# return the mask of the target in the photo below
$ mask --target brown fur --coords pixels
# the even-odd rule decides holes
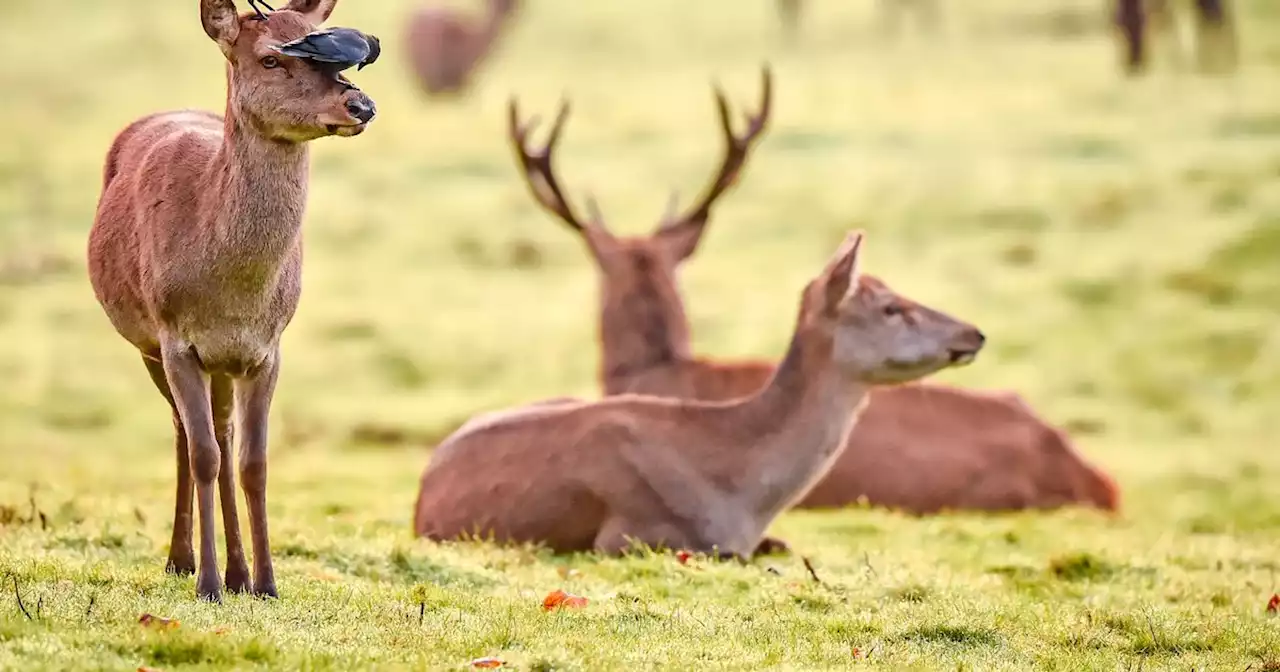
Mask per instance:
[[[219,45],[227,61],[228,95],[225,117],[201,110],[151,114],[132,123],[118,135],[107,154],[102,192],[88,247],[89,276],[96,296],[117,331],[140,351],[154,383],[171,406],[177,439],[178,483],[168,571],[187,575],[197,570],[192,543],[192,478],[199,504],[201,557],[197,589],[202,598],[221,599],[214,544],[213,485],[217,480],[226,535],[228,590],[276,595],[266,527],[266,422],[279,365],[279,338],[294,314],[300,294],[301,226],[308,183],[308,141],[326,135],[358,135],[367,123],[352,114],[372,115],[373,102],[348,82],[327,77],[305,63],[266,49],[306,34],[327,18],[337,0],[294,0],[264,21],[238,15],[232,0],[202,0],[201,17],[207,34]],[[251,586],[240,536],[231,457],[233,406],[237,411],[242,440],[239,469],[249,508],[255,567]]]
[[[461,94],[469,88],[474,73],[492,51],[494,45],[517,8],[517,0],[487,0],[486,15],[478,21],[467,17],[452,9],[443,7],[422,7],[410,17],[405,37],[410,66],[424,91],[431,95]]]
[[[917,384],[874,389],[849,446],[829,473],[798,506],[804,507],[839,507],[861,501],[920,514],[947,509],[1005,510],[1082,504],[1115,511],[1119,506],[1119,494],[1111,479],[1080,457],[1062,431],[1049,425],[1015,394],[975,392],[937,384]],[[705,227],[712,200],[724,190],[712,188],[690,215],[669,219],[650,237],[618,238],[609,233],[600,220],[579,223],[563,199],[551,165],[551,154],[565,117],[563,110],[542,153],[532,154],[523,131],[512,122],[512,140],[536,200],[582,235],[602,277],[599,330],[602,347],[601,380],[605,395],[633,393],[706,400],[727,400],[747,396],[762,388],[773,374],[774,365],[762,361],[716,362],[695,357],[691,351],[688,321],[677,284],[676,268],[692,254]],[[711,185],[732,184],[750,146],[763,126],[768,109],[768,88],[761,114],[752,118],[754,134],[739,139],[722,116],[727,152],[725,166]]]
[[[851,235],[822,273],[804,289],[791,347],[767,384],[750,397],[724,403],[622,394],[596,402],[555,401],[475,417],[439,446],[423,474],[414,522],[417,534],[439,541],[474,536],[508,542],[543,544],[558,552],[591,550],[617,554],[638,543],[743,557],[752,555],[771,521],[806,492],[840,454],[870,385],[909,381],[945,367],[970,361],[982,347],[983,337],[974,327],[898,296],[879,280],[856,273],[861,235]],[[904,315],[887,315],[886,305],[911,305]]]

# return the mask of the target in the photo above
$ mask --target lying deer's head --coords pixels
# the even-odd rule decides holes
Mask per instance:
[[[605,321],[639,333],[666,331],[649,340],[687,340],[687,330],[676,283],[676,268],[696,251],[715,202],[737,181],[749,153],[762,134],[771,110],[771,76],[767,67],[762,72],[763,90],[760,112],[746,116],[747,130],[741,136],[734,133],[725,94],[717,86],[715,96],[725,142],[725,153],[719,169],[696,203],[683,212],[678,212],[676,195],[672,196],[666,215],[651,236],[619,237],[609,231],[593,198],[586,201],[588,218],[580,218],[561,189],[553,165],[553,152],[569,113],[569,104],[563,101],[542,149],[531,149],[528,137],[536,123],[536,119],[522,125],[514,98],[509,105],[509,136],[533,197],[544,208],[582,236],[601,273]]]
[[[344,77],[326,71],[305,60],[282,55],[271,48],[304,36],[313,31],[330,16],[338,0],[292,0],[280,10],[268,14],[250,13],[238,15],[234,0],[201,0],[201,19],[206,33],[218,44],[229,64],[228,112],[250,128],[270,139],[285,142],[303,142],[330,135],[353,136],[362,132],[373,117],[375,108],[373,101]]]
[[[845,375],[867,384],[893,384],[919,379],[942,369],[972,362],[986,340],[976,327],[899,295],[877,278],[859,274],[858,259],[863,237],[860,231],[848,235],[843,245],[820,276],[807,287],[802,319],[807,328],[821,330],[831,339],[833,361]]]

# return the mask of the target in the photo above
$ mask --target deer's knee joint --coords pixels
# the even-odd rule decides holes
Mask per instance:
[[[216,443],[208,443],[200,442],[193,445],[191,460],[191,466],[194,477],[199,483],[210,483],[216,480],[221,466],[221,458],[220,451]]]
[[[242,486],[248,491],[258,491],[265,490],[267,478],[267,457],[264,451],[245,450],[242,454],[239,469]]]

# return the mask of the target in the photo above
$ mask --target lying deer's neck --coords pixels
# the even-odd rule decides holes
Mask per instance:
[[[213,184],[205,205],[216,210],[212,219],[214,235],[206,254],[223,266],[224,271],[249,281],[270,279],[297,248],[306,201],[309,164],[309,153],[305,144],[277,142],[266,138],[247,121],[237,117],[229,105],[225,120],[223,144],[214,160],[210,177]]]
[[[742,503],[767,523],[807,492],[827,471],[845,445],[845,438],[860,412],[868,391],[867,387],[844,379],[831,362],[831,344],[829,336],[796,332],[786,356],[769,383],[757,394],[736,407],[734,424],[743,439],[732,455],[725,456],[723,483],[741,498]]]
[[[602,291],[603,303],[599,328],[602,348],[602,382],[606,396],[633,391],[632,380],[653,371],[691,358],[688,321],[678,296],[672,296],[670,289],[654,283],[642,283],[624,294],[611,293],[606,285]]]

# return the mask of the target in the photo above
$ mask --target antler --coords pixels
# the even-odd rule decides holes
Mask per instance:
[[[742,136],[734,134],[726,97],[720,85],[715,86],[716,103],[726,144],[725,154],[719,171],[696,204],[681,215],[677,213],[678,195],[673,191],[661,228],[667,229],[690,225],[703,226],[707,221],[711,207],[737,180],[750,151],[764,130],[770,116],[772,96],[772,78],[770,69],[767,65],[762,68],[762,97],[760,109],[756,115],[744,114],[748,127]]]
[[[540,122],[536,115],[525,124],[520,123],[517,102],[514,96],[509,102],[509,135],[530,190],[537,202],[547,210],[575,229],[582,231],[584,227],[583,221],[578,217],[558,184],[552,162],[554,149],[570,110],[568,101],[563,99],[543,147],[535,152],[529,149],[528,136]],[[593,198],[588,197],[586,204],[591,221],[598,224],[600,219],[599,209]]]

